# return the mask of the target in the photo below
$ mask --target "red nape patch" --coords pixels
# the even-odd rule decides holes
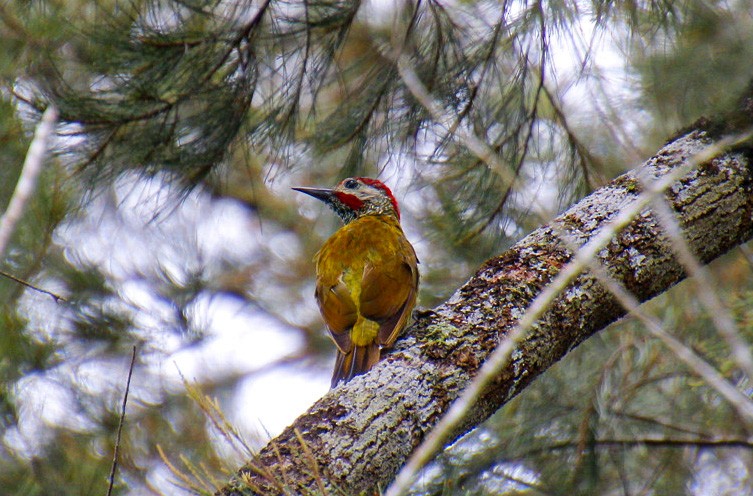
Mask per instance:
[[[385,192],[390,200],[397,215],[398,219],[400,219],[400,210],[398,204],[391,191],[384,183],[376,179],[367,177],[357,177],[356,179],[363,183],[376,188],[380,189]]]
[[[360,209],[363,205],[364,202],[354,195],[353,195],[338,191],[334,193],[337,198],[344,204],[351,209],[355,211]]]

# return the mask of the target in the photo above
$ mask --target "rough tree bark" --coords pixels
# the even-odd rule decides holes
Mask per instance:
[[[551,226],[544,226],[527,236],[508,251],[486,262],[446,303],[420,315],[393,350],[373,371],[329,392],[241,469],[236,477],[216,494],[357,494],[388,485],[408,457],[476,373],[482,363],[508,333],[538,293],[572,257]],[[477,402],[457,436],[482,422],[581,342],[625,314],[612,295],[587,273],[581,274],[553,304],[513,354],[510,362]],[[753,154],[748,143],[699,166],[675,183],[665,195],[675,212],[693,251],[705,264],[753,236]],[[686,277],[653,213],[646,209],[598,255],[612,276],[643,302],[662,292]],[[584,244],[641,191],[636,169],[590,195],[552,222]],[[753,120],[751,99],[743,99],[741,107],[715,125],[705,120],[667,144],[641,166],[643,177],[661,178],[722,136],[748,127]]]

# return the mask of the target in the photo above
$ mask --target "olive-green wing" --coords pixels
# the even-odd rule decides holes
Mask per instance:
[[[412,246],[405,238],[401,237],[399,241],[399,251],[387,257],[381,257],[378,264],[369,264],[364,269],[360,299],[360,309],[363,316],[380,324],[378,339],[380,345],[388,346],[392,344],[407,322],[416,300],[418,284],[418,261]]]
[[[327,287],[318,281],[315,293],[316,299],[323,317],[333,339],[338,348],[342,353],[346,353],[350,352],[352,345],[350,335],[350,331],[357,320],[357,308],[345,284],[340,279],[336,284]]]

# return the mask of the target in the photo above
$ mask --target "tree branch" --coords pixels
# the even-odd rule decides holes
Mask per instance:
[[[572,237],[563,218],[555,219],[550,225],[554,235],[565,241],[565,249],[573,251],[574,255],[526,308],[518,323],[506,333],[505,338],[497,348],[486,360],[472,381],[442,419],[413,454],[384,496],[399,496],[406,493],[416,474],[442,447],[465,418],[485,388],[492,384],[509,361],[516,349],[557,298],[566,293],[568,288],[583,270],[590,268],[596,278],[616,299],[624,309],[640,315],[636,310],[640,302],[617,282],[600,265],[599,253],[609,245],[617,235],[642,213],[656,195],[661,194],[688,171],[713,158],[735,139],[727,138],[721,142],[701,148],[669,173],[650,183],[651,189],[641,182],[631,187],[635,191],[643,191],[616,211],[609,221],[584,238],[577,228]],[[753,420],[753,402],[724,380],[715,369],[701,360],[689,349],[663,331],[657,324],[648,328],[662,339],[672,351],[741,411],[749,420]],[[636,179],[640,181],[645,169],[638,169]],[[663,232],[655,226],[653,230],[660,236]]]
[[[387,485],[499,346],[515,329],[531,304],[576,256],[557,236],[560,231],[583,247],[603,234],[602,228],[620,218],[621,213],[634,207],[644,189],[638,175],[660,182],[681,171],[683,176],[672,183],[665,196],[683,231],[683,235],[699,260],[705,264],[753,236],[753,172],[750,165],[751,149],[743,146],[724,153],[714,147],[716,158],[706,157],[694,169],[689,166],[692,158],[723,140],[704,122],[666,145],[636,171],[625,174],[590,195],[548,225],[538,229],[503,254],[486,262],[448,301],[433,310],[417,314],[417,320],[388,356],[370,372],[328,393],[248,463],[218,495],[279,494],[282,488],[293,493],[322,490],[352,494]],[[626,314],[616,298],[590,273],[580,273],[554,300],[528,332],[451,433],[454,438],[482,422],[581,342]],[[670,238],[662,233],[660,220],[645,207],[611,239],[596,257],[612,278],[643,302],[670,288],[685,277],[685,270],[675,256]]]
[[[0,260],[4,259],[5,252],[17,223],[23,215],[26,205],[36,186],[37,179],[47,154],[49,137],[53,133],[58,114],[56,107],[49,105],[45,111],[35,131],[34,137],[30,145],[22,170],[12,197],[5,211],[0,219]]]

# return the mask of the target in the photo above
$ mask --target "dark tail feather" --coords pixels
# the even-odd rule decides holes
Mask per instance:
[[[341,382],[348,382],[354,377],[368,371],[379,361],[380,355],[379,345],[375,342],[366,346],[354,346],[349,353],[342,353],[338,351],[335,367],[332,379],[331,386],[333,388]]]

